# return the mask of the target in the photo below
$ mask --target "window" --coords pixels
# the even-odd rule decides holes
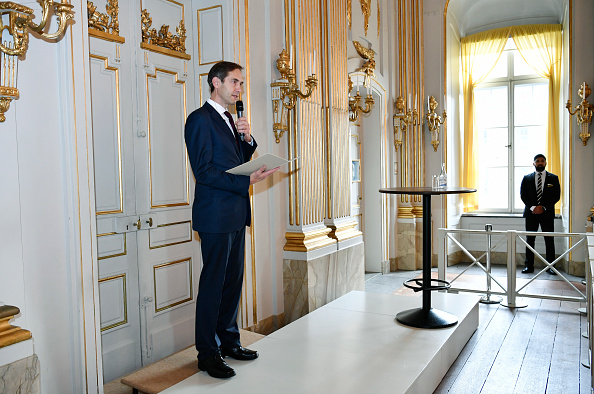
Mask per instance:
[[[475,104],[475,122],[477,129],[478,144],[479,182],[478,187],[479,193],[478,210],[485,212],[521,212],[524,206],[519,195],[521,181],[524,175],[534,171],[532,164],[534,155],[545,152],[545,139],[547,124],[548,98],[548,80],[539,76],[524,60],[516,48],[513,39],[510,38],[498,62],[487,78],[475,88],[474,94]]]

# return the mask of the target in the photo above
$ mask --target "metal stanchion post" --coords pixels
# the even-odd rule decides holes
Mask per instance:
[[[480,302],[486,304],[496,304],[502,301],[502,296],[491,296],[491,252],[492,242],[491,238],[492,224],[485,224],[485,230],[487,233],[487,250],[486,259],[487,281],[487,293],[485,296],[481,297]]]
[[[528,305],[520,299],[517,299],[516,294],[516,241],[517,233],[513,229],[507,232],[508,238],[508,256],[507,273],[508,279],[507,283],[508,287],[507,292],[507,300],[501,303],[501,305],[511,308],[522,308]]]

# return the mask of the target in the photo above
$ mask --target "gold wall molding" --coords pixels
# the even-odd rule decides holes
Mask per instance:
[[[377,0],[377,36],[378,40],[380,38],[381,28],[381,13],[380,4],[380,0]]]
[[[284,247],[284,251],[306,252],[321,248],[330,245],[335,244],[336,240],[328,236],[331,231],[330,227],[307,232],[285,232],[286,243]]]
[[[119,7],[118,0],[107,0],[106,9],[106,13],[97,12],[97,6],[94,5],[92,1],[87,0],[87,9],[88,21],[89,35],[95,37],[114,42],[124,43],[125,39],[119,35]]]
[[[396,105],[404,108],[413,109],[412,114],[421,108],[424,95],[424,68],[423,45],[423,2],[410,0],[398,0],[396,13],[397,23],[397,52],[398,88]],[[406,133],[402,133],[402,142],[399,161],[399,187],[422,187],[424,183],[424,161],[425,154],[422,122],[416,121],[407,126]],[[420,202],[422,196],[413,196],[403,195],[399,198],[401,203]]]
[[[423,216],[423,207],[421,206],[413,206],[411,212],[414,216],[416,218],[422,218]]]
[[[0,348],[8,346],[30,339],[32,335],[30,331],[22,329],[19,327],[10,325],[10,320],[20,313],[20,309],[17,307],[8,305],[0,306]]]
[[[329,227],[331,230],[328,236],[331,238],[335,239],[339,242],[356,237],[362,235],[362,231],[356,230],[356,226],[359,224],[356,220],[351,222],[343,223],[344,224],[330,225]]]
[[[347,0],[347,15],[348,27],[350,31],[352,28],[352,0]]]
[[[411,219],[416,217],[413,213],[413,207],[409,206],[399,206],[397,212],[397,218],[402,218]]]
[[[147,9],[143,9],[141,17],[142,29],[142,39],[141,48],[172,56],[190,60],[190,54],[186,54],[186,46],[185,48],[186,34],[185,23],[182,18],[176,28],[177,36],[169,31],[169,25],[162,25],[158,31],[154,28],[151,29],[152,23],[152,19]]]

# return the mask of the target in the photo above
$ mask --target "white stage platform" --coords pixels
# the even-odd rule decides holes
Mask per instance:
[[[398,312],[421,306],[422,298],[354,291],[320,308],[253,344],[250,348],[259,351],[260,357],[253,361],[237,361],[227,357],[226,362],[236,370],[237,376],[224,380],[212,378],[204,372],[198,373],[162,392],[166,394],[227,393],[412,393],[428,394],[433,392],[478,326],[478,296],[438,293],[432,293],[432,307],[457,315],[459,322],[454,327],[440,329],[417,329],[404,326],[396,322],[395,317]]]

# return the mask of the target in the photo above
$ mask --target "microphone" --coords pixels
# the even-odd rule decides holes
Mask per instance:
[[[242,117],[243,117],[244,107],[243,102],[240,100],[239,100],[235,102],[236,107],[236,111],[238,119]],[[244,141],[244,134],[242,133],[238,133],[241,140],[242,141]]]

